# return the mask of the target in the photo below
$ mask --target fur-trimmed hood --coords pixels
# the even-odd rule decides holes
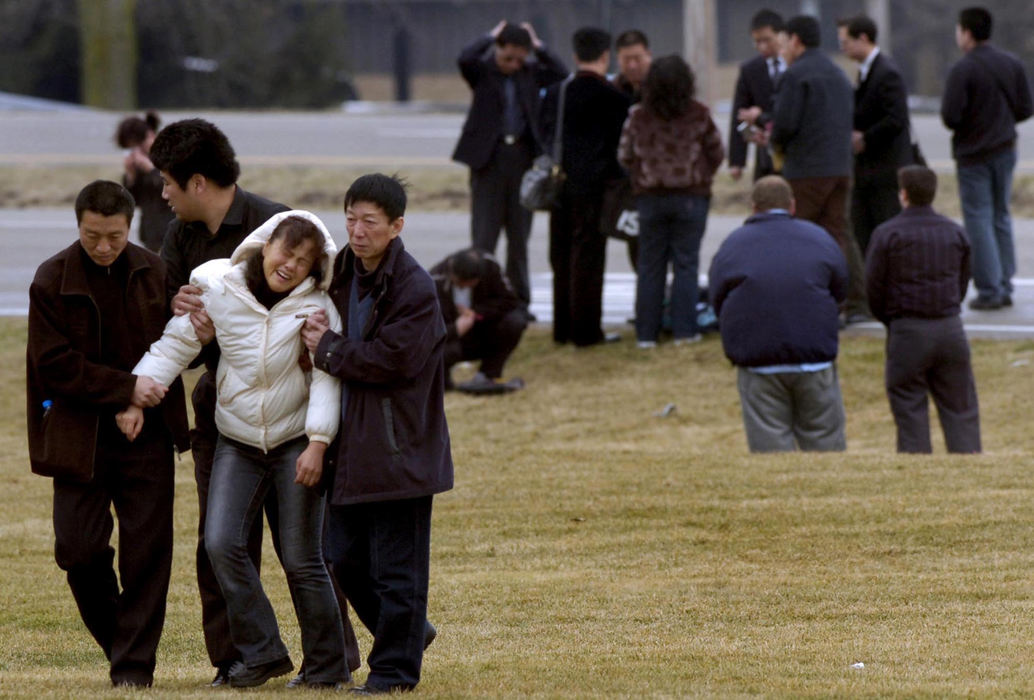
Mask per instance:
[[[322,234],[324,238],[323,252],[326,256],[323,266],[321,279],[319,287],[324,290],[328,288],[333,274],[333,262],[338,250],[336,245],[326,227],[320,219],[309,211],[301,210],[291,210],[277,213],[257,228],[242,241],[234,251],[230,260],[231,265],[235,265],[247,259],[257,250],[261,249],[270,239],[274,230],[285,219],[293,216],[307,220],[314,224]]]

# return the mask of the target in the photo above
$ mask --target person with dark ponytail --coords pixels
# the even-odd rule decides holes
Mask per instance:
[[[155,112],[149,110],[144,117],[130,116],[123,119],[116,129],[115,140],[119,147],[128,151],[124,159],[123,185],[130,191],[141,210],[139,233],[140,240],[149,249],[156,252],[160,250],[169,223],[175,215],[161,195],[163,185],[159,172],[150,160],[150,149],[160,125],[160,119]]]

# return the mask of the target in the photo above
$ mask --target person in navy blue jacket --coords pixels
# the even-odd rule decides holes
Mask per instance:
[[[717,315],[725,354],[738,368],[738,385],[748,445],[752,452],[804,450],[828,451],[845,449],[844,411],[835,364],[838,351],[838,306],[846,296],[848,278],[846,261],[835,240],[819,226],[793,217],[795,205],[790,186],[782,177],[772,175],[759,179],[752,193],[754,214],[725,240],[714,257],[709,271],[710,297]]]

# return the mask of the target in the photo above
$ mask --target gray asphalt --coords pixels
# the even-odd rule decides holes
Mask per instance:
[[[0,315],[23,316],[27,311],[29,285],[38,264],[74,241],[77,235],[73,211],[52,209],[0,210],[0,239],[4,242],[0,265]],[[446,212],[409,212],[402,235],[407,248],[422,265],[429,267],[449,253],[469,245],[469,217],[466,213]],[[964,311],[963,318],[969,333],[975,337],[1013,338],[1034,338],[1034,278],[1018,277],[1015,282],[1014,306],[1010,309],[992,312]],[[604,323],[611,327],[621,328],[634,312],[635,284],[624,243],[611,240],[608,244],[604,299]],[[548,218],[539,212],[535,217],[529,248],[529,260],[532,277],[532,311],[543,324],[551,321],[552,279],[548,262]],[[701,274],[706,273],[708,263],[723,239],[743,221],[739,217],[711,216],[701,250]],[[1015,229],[1021,273],[1034,274],[1034,220],[1018,220]],[[343,214],[337,211],[318,211],[340,246],[347,241]],[[874,322],[850,327],[853,333],[882,334],[882,326]],[[501,243],[499,256],[506,254]]]
[[[274,112],[248,113],[238,112],[162,113],[166,123],[182,118],[200,116],[215,122],[226,132],[244,164],[274,164],[375,165],[381,167],[430,166],[460,167],[449,160],[462,125],[463,114],[414,112],[388,107],[373,107],[367,112]],[[36,165],[78,163],[105,164],[113,162],[117,153],[111,138],[121,114],[90,110],[46,111],[0,110],[0,165]],[[950,134],[935,115],[913,115],[913,128],[928,160],[934,168],[946,172],[954,167],[950,155]],[[1034,119],[1019,125],[1019,172],[1034,173]],[[718,114],[716,119],[724,135],[728,115]]]

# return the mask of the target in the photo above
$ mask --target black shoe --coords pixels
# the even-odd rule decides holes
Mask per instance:
[[[232,665],[217,666],[217,672],[210,684],[211,687],[220,687],[229,684],[229,672]]]
[[[424,651],[428,648],[436,638],[438,633],[436,627],[428,621],[426,621],[425,626]]]
[[[229,685],[234,688],[245,687],[253,687],[261,685],[272,678],[288,674],[294,669],[293,664],[288,656],[283,658],[253,667],[248,667],[242,662],[235,663],[229,673]]]
[[[366,685],[358,686],[350,688],[348,692],[353,695],[364,696],[401,693],[412,689],[404,686],[398,686],[394,688],[384,688],[367,684]]]
[[[305,681],[304,674],[300,672],[287,682],[285,687],[289,689],[293,689],[305,686]]]
[[[1011,296],[1012,295],[1004,295],[1001,299],[1001,303],[1002,307],[1009,307],[1013,306],[1013,302]]]
[[[152,681],[136,680],[125,679],[121,680],[117,680],[112,679],[112,686],[118,688],[150,688],[152,685]]]
[[[969,302],[968,306],[972,310],[997,310],[1003,307],[1003,300],[996,298],[988,298],[978,296]]]

